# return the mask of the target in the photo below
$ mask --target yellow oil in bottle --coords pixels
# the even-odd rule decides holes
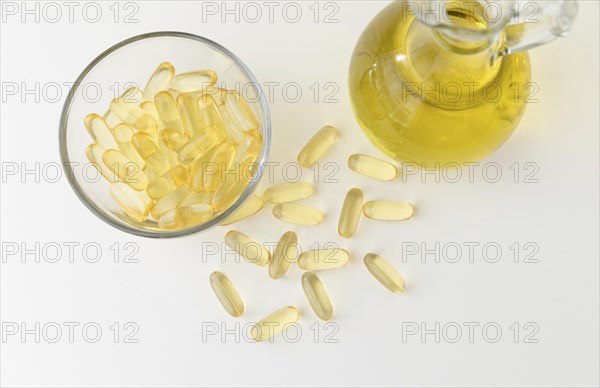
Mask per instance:
[[[501,56],[504,37],[502,31],[492,40],[462,40],[453,35],[433,29],[414,17],[403,1],[395,1],[384,9],[369,25],[357,43],[350,66],[349,85],[353,108],[360,125],[374,144],[389,156],[399,161],[413,163],[425,168],[437,168],[481,160],[504,143],[517,126],[524,112],[530,85],[530,62],[527,52]],[[445,16],[457,26],[474,31],[486,29],[486,24],[478,16],[475,8],[462,9],[459,0],[455,9],[447,8]]]

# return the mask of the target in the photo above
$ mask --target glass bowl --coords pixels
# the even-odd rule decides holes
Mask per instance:
[[[148,33],[130,38],[115,45],[102,53],[87,66],[79,76],[69,93],[62,112],[59,131],[60,157],[72,188],[85,206],[101,219],[116,228],[135,235],[158,238],[178,237],[202,231],[219,224],[241,207],[254,191],[263,172],[269,150],[271,125],[268,105],[264,94],[257,80],[244,63],[224,47],[208,39],[188,33],[168,31]],[[84,126],[84,117],[90,113],[104,114],[111,101],[133,84],[143,89],[148,79],[158,65],[164,61],[172,62],[177,73],[206,69],[214,70],[218,76],[217,86],[236,90],[244,96],[258,120],[263,140],[262,147],[256,160],[256,173],[238,199],[228,208],[205,223],[184,229],[170,230],[160,229],[156,221],[149,220],[138,222],[127,216],[109,194],[109,183],[99,175],[86,157],[85,148],[93,142]]]

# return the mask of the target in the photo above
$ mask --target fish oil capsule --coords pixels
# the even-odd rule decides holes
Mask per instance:
[[[377,220],[398,221],[406,220],[412,218],[414,214],[414,209],[413,205],[407,202],[397,201],[369,201],[363,205],[363,213],[366,217]]]
[[[263,143],[262,138],[262,134],[257,130],[253,130],[246,132],[244,136],[237,147],[237,151],[235,157],[235,161],[242,163],[247,161],[250,159],[255,159],[261,152]]]
[[[354,154],[349,157],[348,161],[348,165],[350,169],[362,175],[376,179],[386,181],[394,180],[398,175],[398,170],[396,166],[385,161],[364,155]]]
[[[128,216],[137,222],[142,222],[146,220],[153,202],[144,192],[135,190],[125,183],[119,182],[115,183],[112,183],[109,190],[111,196]]]
[[[179,161],[184,164],[188,164],[192,162],[199,157],[200,157],[208,151],[213,147],[219,143],[217,139],[210,133],[206,133],[206,134],[193,138],[185,145],[181,148],[178,154]]]
[[[273,215],[278,219],[285,222],[294,224],[311,226],[321,224],[326,216],[318,209],[309,206],[291,203],[277,204],[273,209]]]
[[[161,216],[174,209],[189,195],[190,191],[186,184],[177,188],[167,195],[156,202],[155,206],[151,209],[151,213],[150,213],[155,220],[160,220]]]
[[[103,118],[105,122],[109,127],[109,128],[113,128],[122,122],[121,121],[121,120],[111,111],[110,106],[103,116]]]
[[[338,248],[325,248],[325,249],[306,251],[301,254],[298,259],[298,264],[301,269],[306,270],[323,270],[340,268],[346,266],[350,261],[350,255],[348,251]]]
[[[106,150],[97,144],[90,144],[86,149],[86,155],[89,161],[107,181],[112,182],[110,183],[118,182],[118,176],[110,169],[106,165],[103,160],[102,156]]]
[[[200,70],[198,71],[193,71],[179,74],[174,77],[171,83],[171,88],[176,91],[184,93],[200,91],[209,87],[215,84],[217,80],[217,76],[215,72],[211,70]]]
[[[169,194],[171,191],[187,182],[189,174],[189,168],[185,166],[179,165],[172,169],[166,173],[150,182],[147,188],[147,193],[151,199],[159,199]]]
[[[200,204],[210,205],[213,194],[214,193],[205,191],[200,193],[192,192],[181,202],[179,206],[190,206]]]
[[[395,269],[391,264],[381,257],[373,253],[369,253],[364,258],[364,263],[371,274],[383,285],[389,290],[394,293],[401,293],[405,291],[406,285],[403,278]]]
[[[244,234],[234,230],[232,230],[225,235],[225,241],[226,245],[247,261],[253,263],[263,266],[267,265],[271,259],[271,254],[265,247]]]
[[[313,136],[300,152],[297,159],[298,163],[303,167],[308,168],[312,167],[333,145],[337,140],[339,135],[337,130],[331,126],[325,126]]]
[[[204,223],[212,218],[213,214],[212,208],[206,204],[195,204],[197,205],[185,206],[180,206],[167,212],[160,216],[158,224],[162,229],[173,230],[196,226]]]
[[[227,219],[221,223],[221,226],[225,226],[230,225],[241,220],[249,217],[259,212],[263,208],[265,203],[264,199],[258,196],[250,196],[242,206]]]
[[[236,121],[231,118],[228,112],[224,108],[224,106],[220,106],[219,108],[221,115],[223,119],[225,131],[227,135],[227,140],[232,143],[237,145],[241,142],[244,137],[244,133],[242,129]]]
[[[214,126],[213,130],[217,132],[219,139],[224,140],[226,137],[225,129],[225,125],[219,109],[214,99],[211,95],[205,94],[198,97],[197,102],[198,109],[201,116],[203,120],[205,127]]]
[[[215,211],[215,212],[219,213],[228,209],[241,195],[246,187],[248,183],[242,180],[235,179],[231,179],[225,181],[215,192],[211,201],[211,204]]]
[[[148,185],[148,177],[137,164],[129,159],[119,151],[112,149],[110,149],[105,151],[102,157],[103,163],[119,177],[119,180],[127,184],[137,191],[145,190]]]
[[[151,76],[144,89],[143,96],[143,101],[153,101],[156,94],[160,91],[168,89],[169,86],[175,75],[175,71],[174,66],[168,62],[160,63]]]
[[[210,191],[216,191],[219,185],[223,183],[226,175],[226,172],[230,170],[233,162],[236,150],[232,144],[224,143],[215,147],[208,153],[206,162],[203,161],[202,167],[204,179],[204,189]]]
[[[144,159],[146,163],[146,170],[156,176],[160,176],[171,170],[171,164],[165,150],[159,148],[155,141],[148,134],[139,132],[132,137],[132,143],[137,151]]]
[[[162,142],[171,150],[175,152],[179,152],[190,140],[190,139],[186,134],[182,133],[175,129],[169,128],[161,130],[160,134]]]
[[[225,95],[225,102],[224,106],[229,116],[243,132],[255,129],[257,130],[259,126],[258,120],[247,102],[242,95],[235,91]]]
[[[160,122],[158,112],[155,103],[152,101],[145,101],[140,104],[141,108],[147,113],[154,118],[154,119],[158,124],[158,128],[159,130],[164,129],[164,128]]]
[[[352,188],[347,194],[345,198],[340,216],[338,227],[338,232],[341,237],[348,238],[353,237],[359,222],[362,210],[364,198],[362,191],[356,188]]]
[[[296,201],[310,197],[314,192],[314,187],[312,184],[305,182],[296,182],[294,183],[287,183],[274,186],[266,190],[264,194],[264,197],[267,202],[274,204],[286,203]]]
[[[94,142],[106,149],[120,149],[115,139],[112,134],[110,129],[105,122],[102,117],[96,114],[90,114],[85,117],[84,122],[85,126],[87,130]]]
[[[135,148],[132,142],[132,138],[135,133],[133,129],[129,126],[123,123],[121,123],[113,128],[113,134],[116,141],[118,145],[118,149],[128,158],[134,162],[143,169],[145,168],[145,161],[140,155]]]
[[[178,95],[176,100],[182,121],[186,130],[186,134],[189,138],[202,135],[206,126],[205,122],[199,111],[197,102],[195,97],[187,93],[183,93]]]
[[[333,307],[329,296],[324,286],[318,276],[312,272],[305,272],[302,277],[301,281],[304,292],[312,308],[312,309],[319,318],[326,321],[331,319],[333,316]]]
[[[159,117],[159,121],[164,128],[171,128],[183,134],[187,133],[183,123],[176,103],[172,95],[166,91],[161,91],[155,95],[154,101]]]
[[[227,313],[236,318],[241,316],[244,312],[244,304],[242,299],[237,290],[227,276],[221,272],[216,271],[210,274],[210,285],[217,298]]]
[[[298,238],[295,232],[289,231],[282,235],[274,251],[272,260],[269,264],[269,276],[273,279],[278,279],[284,276],[287,272],[292,262],[296,261],[299,249],[298,244]]]
[[[131,139],[132,143],[137,151],[141,157],[145,159],[157,152],[159,148],[155,141],[147,134],[142,132],[138,132],[133,135]]]
[[[271,339],[271,338],[299,320],[300,316],[298,309],[292,306],[287,306],[277,311],[253,325],[250,329],[249,335],[254,341],[259,342]]]
[[[135,103],[129,102],[134,99],[125,96],[124,98],[119,98],[112,101],[110,106],[111,112],[115,114],[121,121],[140,131],[148,133],[153,133],[157,131],[158,125],[154,118]]]

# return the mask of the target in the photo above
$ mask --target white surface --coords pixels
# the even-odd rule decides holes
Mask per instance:
[[[318,194],[310,202],[328,211],[327,222],[315,228],[297,228],[302,248],[334,241],[352,252],[353,261],[348,268],[320,274],[333,299],[336,315],[331,328],[318,321],[303,295],[296,267],[281,281],[270,281],[265,268],[239,262],[229,253],[225,264],[215,256],[201,260],[206,244],[220,244],[228,228],[168,241],[142,239],[114,230],[91,214],[75,196],[64,177],[54,184],[31,174],[8,175],[5,171],[16,163],[21,169],[58,163],[57,127],[66,87],[59,102],[33,101],[33,96],[3,96],[0,141],[3,172],[1,194],[1,225],[3,248],[17,244],[32,248],[37,241],[48,251],[28,255],[25,263],[4,251],[0,270],[2,335],[0,376],[2,386],[131,386],[292,385],[296,386],[385,385],[597,386],[599,382],[598,121],[598,2],[582,1],[580,17],[570,37],[532,52],[534,80],[539,86],[538,103],[529,105],[525,119],[509,142],[484,163],[496,162],[504,175],[497,184],[485,181],[480,165],[470,183],[466,172],[458,183],[436,182],[434,176],[409,175],[405,182],[381,183],[351,174],[344,165],[349,153],[379,154],[364,137],[352,115],[347,96],[347,68],[354,43],[367,22],[387,3],[376,1],[339,1],[326,10],[320,2],[321,17],[338,7],[337,23],[314,23],[313,2],[298,2],[304,13],[299,23],[285,22],[278,6],[270,23],[265,3],[258,2],[264,14],[258,23],[208,16],[204,23],[201,2],[138,1],[137,23],[114,23],[111,2],[101,3],[104,17],[95,25],[82,19],[79,5],[70,24],[65,13],[57,24],[10,16],[1,25],[1,75],[3,86],[10,82],[27,85],[71,82],[98,53],[124,38],[154,30],[180,30],[205,36],[223,44],[245,61],[261,82],[299,83],[303,94],[298,103],[287,103],[278,87],[271,105],[273,128],[271,162],[291,163],[303,143],[322,125],[333,124],[344,136],[327,159],[341,165],[333,183],[318,182]],[[344,192],[355,186],[363,188],[367,199],[404,199],[415,203],[419,212],[412,221],[394,224],[362,220],[355,239],[341,240],[335,230]],[[272,343],[253,344],[230,333],[223,342],[218,334],[203,339],[203,323],[211,322],[229,329],[257,320],[288,304],[300,308],[302,335],[296,344],[279,337]],[[228,273],[246,300],[247,312],[239,321],[227,317],[211,292],[207,278],[214,269]],[[409,288],[404,295],[392,295],[373,280],[362,264],[362,257],[371,250],[389,259],[405,275]],[[472,264],[465,246],[459,263],[437,262],[431,254],[423,264],[417,254],[403,260],[402,242],[428,245],[479,242]],[[268,207],[258,216],[235,227],[262,241],[275,241],[289,227],[273,219]],[[316,82],[339,84],[338,103],[316,102],[309,87]],[[138,264],[113,263],[110,245],[136,243]],[[513,243],[538,245],[537,263],[513,263]],[[433,335],[403,337],[408,326],[424,324],[433,329],[436,322],[447,329],[437,344]],[[34,336],[7,335],[13,322],[33,328],[36,321],[49,329],[36,344]],[[502,247],[502,257],[495,265],[484,260],[480,247],[490,241]],[[84,261],[81,245],[95,241],[104,252],[95,265]],[[87,343],[80,328],[91,321],[103,328],[98,343]],[[502,328],[502,338],[490,344],[480,331],[487,322]],[[137,343],[122,343],[127,321],[138,325]],[[523,183],[529,161],[538,166],[537,183]],[[59,263],[48,263],[53,242],[63,247]],[[63,334],[56,344],[46,343],[54,336],[51,321],[63,326]],[[463,327],[463,338],[453,344],[453,322]],[[122,337],[115,344],[110,326],[118,321]],[[71,344],[65,322],[78,322]],[[524,337],[537,326],[536,343],[524,343]],[[465,322],[478,324],[471,343]],[[77,243],[72,264],[65,244]],[[513,163],[520,163],[520,182],[515,184]],[[518,321],[520,338],[514,343],[514,323]],[[337,327],[333,344],[323,339]],[[272,177],[281,182],[281,167]],[[51,180],[54,169],[45,171]]]

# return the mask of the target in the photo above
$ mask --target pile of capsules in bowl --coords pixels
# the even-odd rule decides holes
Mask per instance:
[[[153,220],[162,230],[176,230],[205,223],[231,206],[241,195],[256,173],[256,161],[264,145],[258,120],[247,101],[236,91],[216,87],[217,75],[213,70],[201,70],[177,74],[172,63],[164,62],[157,67],[143,90],[136,86],[130,87],[120,96],[112,101],[104,117],[94,113],[85,116],[84,124],[94,142],[87,147],[86,156],[110,184],[110,195],[127,217],[137,223]]]

